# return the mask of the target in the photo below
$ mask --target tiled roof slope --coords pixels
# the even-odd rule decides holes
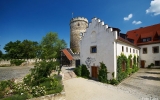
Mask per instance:
[[[68,59],[69,60],[73,60],[73,58],[71,54],[69,53],[67,49],[63,49],[62,51],[66,56]]]
[[[138,39],[143,38],[151,37],[152,39],[152,43],[153,41],[154,43],[153,38],[155,35],[156,34],[158,34],[160,37],[160,24],[156,24],[154,25],[153,25],[145,27],[141,27],[141,28],[129,31],[125,34],[127,34],[127,38],[132,39],[134,40],[134,44],[137,45],[138,45]]]

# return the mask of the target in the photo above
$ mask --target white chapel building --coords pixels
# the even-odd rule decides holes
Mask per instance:
[[[98,76],[98,70],[100,66],[100,62],[103,62],[106,66],[108,70],[108,79],[110,79],[112,78],[112,74],[114,71],[114,76],[116,79],[117,73],[117,57],[122,53],[127,56],[132,55],[132,57],[134,56],[138,57],[140,52],[140,47],[139,47],[125,39],[126,37],[122,34],[120,33],[120,29],[111,27],[107,26],[109,25],[104,24],[104,22],[97,18],[93,18],[91,22],[86,30],[86,32],[81,34],[82,36],[81,40],[80,41],[80,63],[83,64],[87,65],[88,69],[90,72],[90,76],[94,78],[97,78]]]

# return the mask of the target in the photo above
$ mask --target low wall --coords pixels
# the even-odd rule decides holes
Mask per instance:
[[[22,63],[22,66],[28,65],[32,65],[33,64],[37,61],[43,61],[40,59],[27,59],[29,60],[25,59],[21,59],[19,60],[24,60],[26,62]],[[10,60],[1,60],[0,63],[0,65],[10,65]],[[53,61],[56,61],[56,59],[53,59]]]
[[[61,93],[54,94],[42,96],[37,98],[27,99],[28,100],[65,100],[65,92],[61,92]]]

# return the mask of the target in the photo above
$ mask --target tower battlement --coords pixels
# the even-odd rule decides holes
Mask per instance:
[[[76,18],[72,18],[70,21],[70,24],[76,21],[86,21],[84,22],[88,23],[88,20],[86,18],[82,17],[74,17]]]

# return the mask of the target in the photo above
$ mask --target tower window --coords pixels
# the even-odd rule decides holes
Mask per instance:
[[[78,25],[79,26],[80,26],[79,22]]]

